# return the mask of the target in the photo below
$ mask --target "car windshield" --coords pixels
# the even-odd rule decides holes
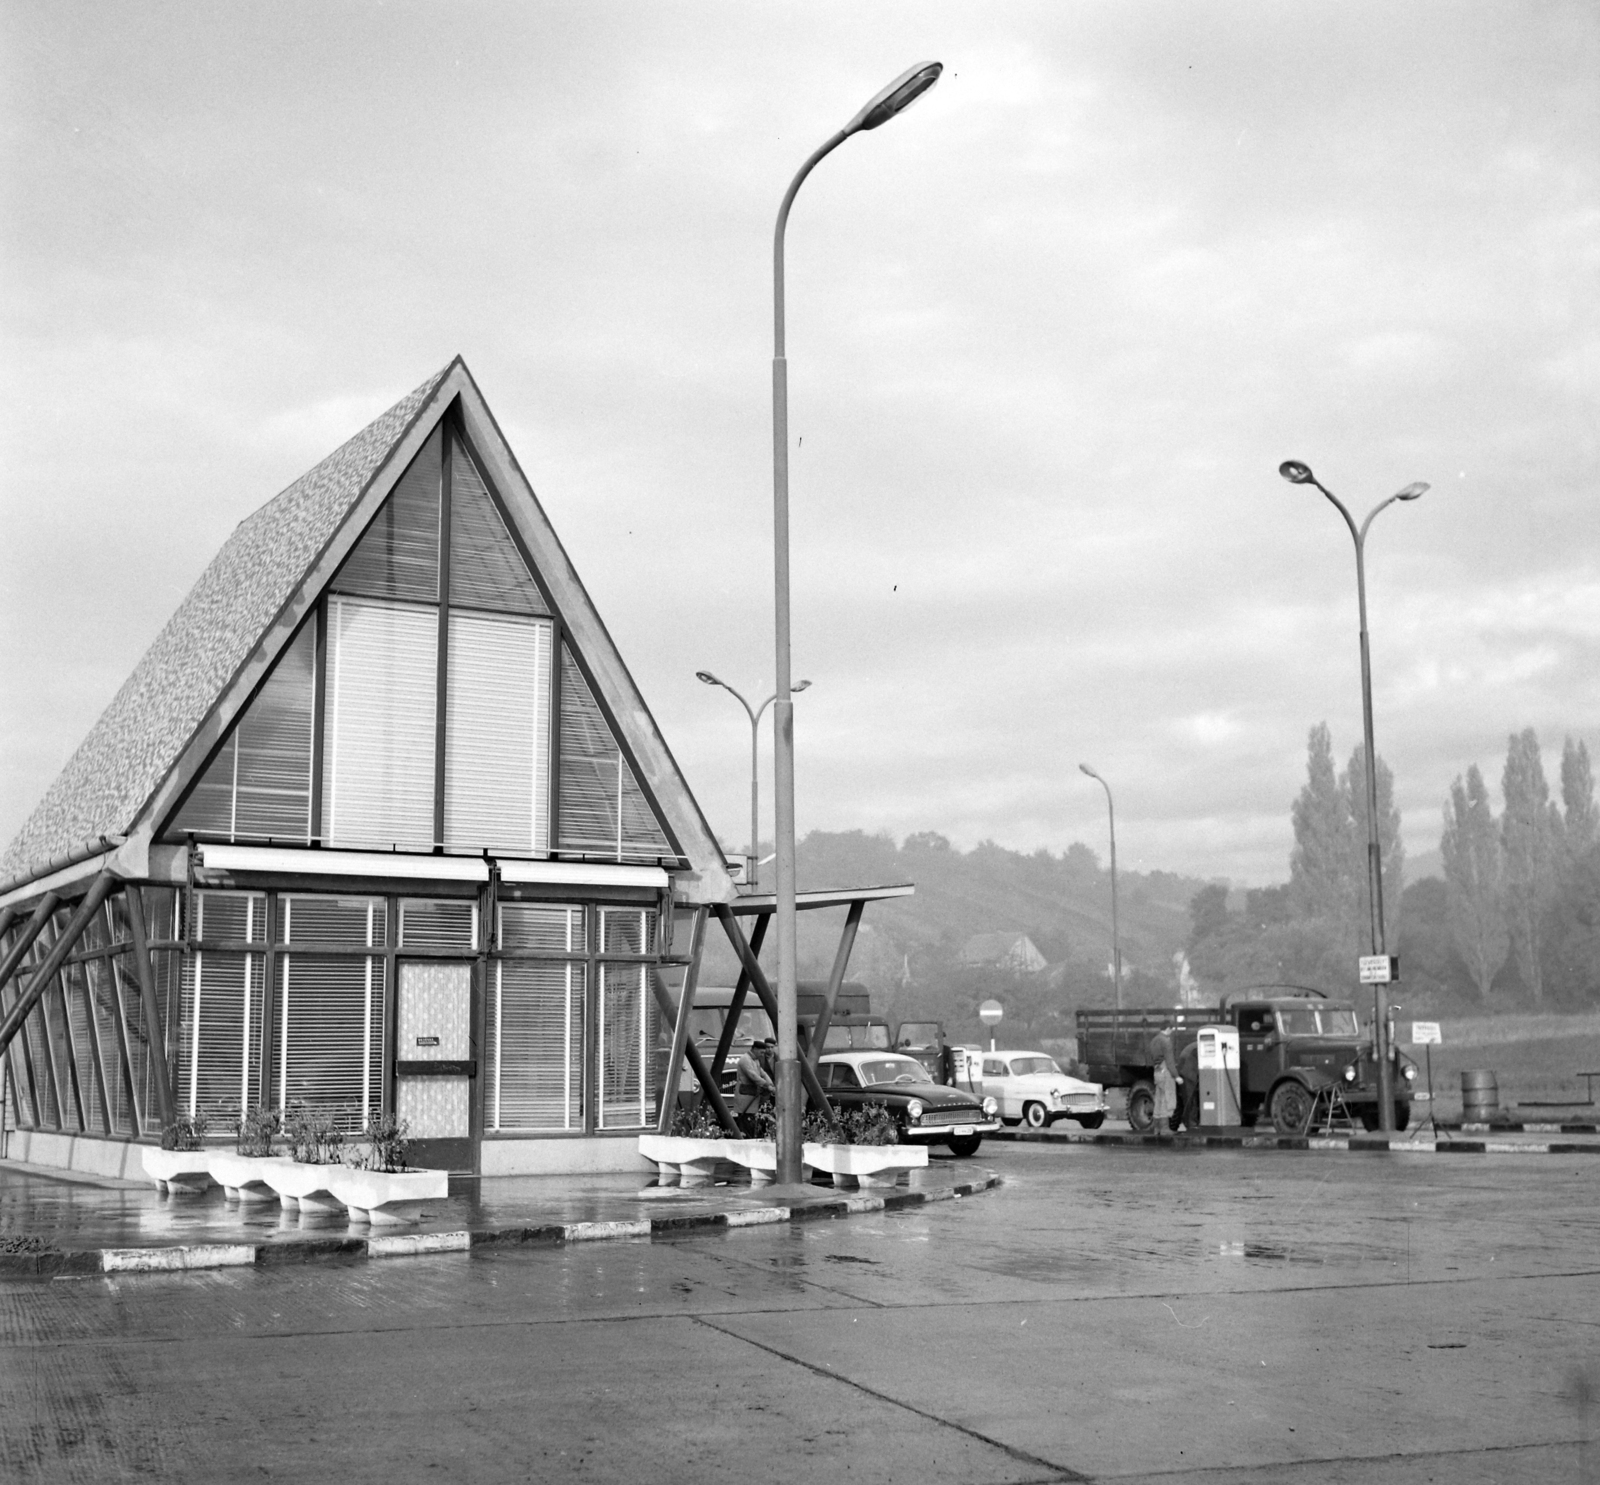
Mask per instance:
[[[1277,1012],[1282,1033],[1287,1036],[1318,1036],[1352,1038],[1359,1036],[1359,1026],[1355,1012],[1349,1008],[1331,1007],[1281,1009]]]
[[[893,1056],[859,1063],[858,1070],[863,1085],[906,1083],[926,1083],[929,1076],[922,1065],[911,1057]]]
[[[1051,1057],[1041,1055],[1014,1058],[1010,1060],[1010,1070],[1012,1076],[1046,1075],[1061,1075],[1060,1069]]]
[[[830,1025],[825,1040],[825,1050],[838,1050],[855,1049],[872,1050],[887,1049],[889,1042],[888,1028],[880,1023]]]
[[[909,1022],[899,1026],[899,1037],[897,1045],[901,1047],[930,1047],[940,1045],[940,1027],[938,1022],[921,1023]]]

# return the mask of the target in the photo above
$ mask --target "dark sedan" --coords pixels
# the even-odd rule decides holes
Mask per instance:
[[[896,1123],[901,1143],[946,1144],[955,1155],[964,1157],[977,1153],[983,1134],[999,1130],[998,1105],[992,1097],[980,1099],[959,1088],[936,1084],[918,1059],[900,1054],[869,1049],[825,1054],[819,1061],[819,1076],[831,1101],[842,1111],[877,1104],[884,1106]]]

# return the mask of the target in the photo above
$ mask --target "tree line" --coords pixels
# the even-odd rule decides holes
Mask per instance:
[[[1526,1005],[1572,1008],[1600,1005],[1600,821],[1588,748],[1582,740],[1564,740],[1557,801],[1546,777],[1536,733],[1529,728],[1508,738],[1498,817],[1483,777],[1475,764],[1454,781],[1443,808],[1442,878],[1428,877],[1404,886],[1404,858],[1392,772],[1380,756],[1376,763],[1379,846],[1385,892],[1387,947],[1402,956],[1402,980],[1414,1010],[1431,1004]],[[1336,768],[1330,731],[1321,723],[1310,731],[1306,782],[1290,809],[1294,836],[1287,884],[1246,892],[1242,911],[1230,909],[1226,885],[1207,885],[1190,902],[1190,967],[1211,994],[1269,980],[1348,990],[1354,981],[1356,956],[1370,952],[1365,751],[1359,744],[1342,771]]]

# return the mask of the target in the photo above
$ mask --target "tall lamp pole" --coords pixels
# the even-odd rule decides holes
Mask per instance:
[[[793,712],[790,679],[790,612],[784,244],[787,221],[796,193],[815,165],[853,134],[877,128],[905,109],[940,78],[942,64],[929,61],[907,71],[878,93],[840,130],[814,151],[795,174],[781,202],[774,233],[774,352],[772,373],[773,417],[776,695],[774,707],[775,781],[776,920],[778,947],[778,1024],[776,1180],[782,1185],[801,1181],[800,1122],[801,1109],[797,1027]]]
[[[753,709],[748,701],[738,690],[708,671],[696,671],[696,677],[703,683],[724,689],[736,698],[745,709],[751,725],[750,833],[745,880],[750,887],[755,887],[757,877],[759,846],[758,774],[758,748],[757,739],[759,722],[766,709],[775,699],[775,694],[768,697]],[[800,680],[791,687],[791,694],[797,694],[810,687],[810,680]]]
[[[1110,786],[1090,765],[1079,763],[1080,771],[1101,784],[1107,796],[1110,839],[1110,860],[1112,911],[1113,966],[1115,997],[1115,1008],[1120,1011],[1122,1002],[1120,941],[1118,918],[1118,901],[1114,807]]]
[[[1382,874],[1377,801],[1377,757],[1375,749],[1368,626],[1365,587],[1364,546],[1367,533],[1375,517],[1392,502],[1416,500],[1431,487],[1426,482],[1414,482],[1377,504],[1358,527],[1347,507],[1315,477],[1308,464],[1291,460],[1279,465],[1280,476],[1294,484],[1308,484],[1320,491],[1342,516],[1355,544],[1364,735],[1367,829],[1367,859],[1370,953],[1375,956],[1387,954],[1382,891]],[[1377,1068],[1380,1130],[1385,1133],[1394,1133],[1394,1106],[1388,1030],[1388,1011],[1384,984],[1374,983],[1374,1031]]]

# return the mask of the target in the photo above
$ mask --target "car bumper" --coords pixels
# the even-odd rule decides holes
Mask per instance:
[[[902,1141],[909,1143],[941,1143],[953,1138],[962,1138],[998,1132],[1002,1127],[1000,1120],[980,1119],[969,1124],[945,1125],[927,1127],[908,1126],[902,1130]]]

